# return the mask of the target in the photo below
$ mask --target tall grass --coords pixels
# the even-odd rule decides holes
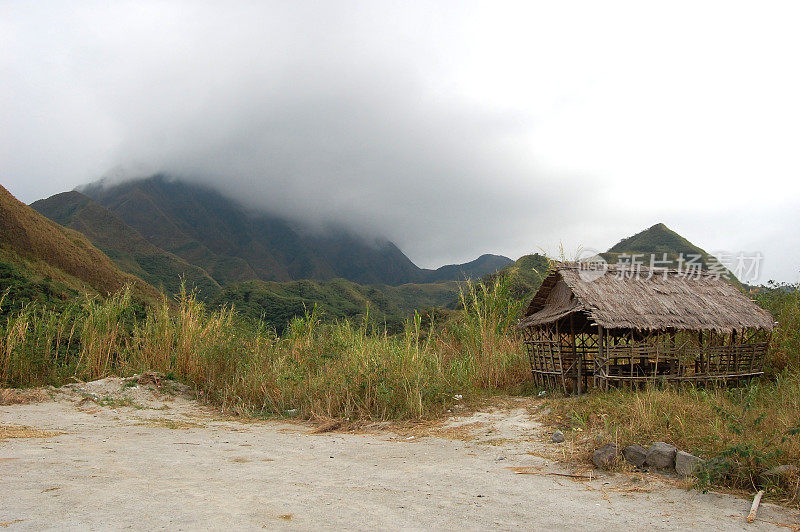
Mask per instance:
[[[713,466],[702,472],[698,481],[700,485],[717,484],[744,490],[752,490],[762,481],[758,478],[766,469],[783,464],[800,465],[800,294],[797,287],[780,286],[757,295],[759,303],[772,312],[778,321],[771,343],[766,377],[740,388],[679,386],[651,387],[641,390],[615,390],[552,401],[552,423],[573,430],[573,438],[584,452],[592,450],[598,441],[614,441],[621,446],[637,443],[645,445],[655,441],[664,441],[709,460]],[[800,507],[800,478],[795,474],[770,487],[773,496]]]
[[[57,310],[32,303],[5,315],[0,322],[0,385],[17,387],[64,383],[72,379],[88,380],[111,374],[125,375],[149,369],[170,374],[192,386],[204,399],[229,411],[247,415],[316,417],[372,420],[417,419],[439,415],[461,395],[467,398],[497,393],[525,393],[531,382],[527,359],[514,327],[523,303],[512,297],[509,280],[500,276],[488,283],[467,284],[461,295],[461,310],[444,322],[426,321],[417,313],[406,322],[402,333],[390,335],[367,316],[361,321],[326,321],[315,306],[292,320],[284,334],[240,318],[232,307],[208,308],[192,294],[182,290],[174,303],[164,300],[146,310],[135,306],[127,289],[103,301],[88,297]],[[739,488],[751,488],[765,468],[784,463],[800,463],[800,296],[795,286],[763,293],[759,300],[781,322],[772,339],[769,377],[741,389],[678,387],[652,387],[639,391],[615,390],[553,401],[553,421],[582,435],[588,449],[598,437],[624,444],[665,440],[705,458],[718,457],[725,466],[721,476],[708,480]],[[797,504],[796,486],[784,486],[776,493]]]
[[[777,284],[770,281],[770,286],[756,293],[756,301],[764,308],[770,311],[779,324],[773,332],[769,356],[769,364],[768,368],[773,375],[785,370],[800,372],[800,284]]]
[[[371,325],[374,320],[324,322],[315,307],[291,321],[286,333],[279,338],[273,330],[241,320],[232,308],[209,309],[192,294],[182,290],[174,306],[165,300],[143,313],[134,307],[127,289],[104,301],[88,298],[62,312],[31,306],[8,316],[0,326],[0,383],[13,386],[58,384],[70,378],[93,379],[108,375],[153,370],[171,374],[188,383],[210,401],[226,409],[254,415],[285,415],[288,411],[304,417],[330,417],[356,419],[416,419],[437,414],[453,402],[455,397],[518,390],[528,379],[526,358],[512,331],[519,305],[509,301],[507,281],[498,278],[491,284],[470,284],[462,296],[462,311],[458,319],[424,328],[419,314],[408,320],[402,334],[392,335]]]

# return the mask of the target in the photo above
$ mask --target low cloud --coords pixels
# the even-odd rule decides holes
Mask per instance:
[[[707,227],[739,226],[741,206],[733,193],[712,198],[726,181],[738,189],[744,182],[742,154],[717,118],[704,122],[715,89],[699,86],[681,101],[686,80],[705,79],[691,57],[705,64],[703,33],[688,29],[688,45],[663,46],[669,27],[630,27],[611,13],[591,7],[574,14],[531,4],[466,7],[461,3],[389,5],[372,2],[336,4],[242,2],[225,4],[123,2],[112,4],[4,5],[0,33],[0,63],[8,74],[0,83],[4,177],[12,191],[28,202],[106,176],[117,180],[161,173],[212,186],[247,205],[318,225],[336,221],[366,234],[391,238],[422,267],[469,259],[488,251],[514,256],[544,248],[551,252],[561,243],[601,248],[661,220],[708,250],[759,245],[766,253],[779,252],[771,231],[763,239],[723,237]],[[791,201],[778,209],[755,207],[752,215],[788,220],[799,205]],[[784,78],[778,101],[789,101],[797,80]],[[777,277],[790,279],[797,265],[773,269]],[[722,85],[731,86],[725,70],[715,73]],[[627,35],[640,40],[638,45],[609,35]],[[720,140],[697,147],[715,133]],[[797,108],[782,109],[792,117]]]

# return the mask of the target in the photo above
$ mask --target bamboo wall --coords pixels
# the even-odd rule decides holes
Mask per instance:
[[[769,341],[769,332],[758,329],[745,329],[723,334],[709,331],[662,331],[644,332],[632,330],[608,330],[592,325],[579,317],[570,316],[554,323],[523,329],[524,340],[528,351],[534,382],[541,387],[562,389],[568,393],[580,393],[592,387],[637,386],[647,382],[735,382],[762,374],[762,365]]]

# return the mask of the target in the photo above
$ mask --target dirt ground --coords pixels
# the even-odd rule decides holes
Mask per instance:
[[[542,456],[557,456],[560,449],[533,417],[525,401],[451,418],[438,425],[397,428],[376,426],[358,433],[320,432],[310,424],[267,421],[247,422],[223,417],[191,400],[180,386],[170,382],[136,382],[113,378],[51,390],[0,408],[0,527],[27,529],[334,529],[460,528],[473,529],[643,529],[788,530],[800,525],[798,512],[764,503],[754,524],[744,521],[751,501],[728,495],[706,494],[681,488],[679,482],[639,473],[600,474],[569,470]]]

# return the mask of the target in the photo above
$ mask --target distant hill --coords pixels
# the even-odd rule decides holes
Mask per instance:
[[[619,255],[636,253],[648,255],[655,254],[660,257],[666,254],[668,258],[676,258],[680,253],[687,257],[691,255],[698,255],[703,258],[704,264],[708,260],[709,254],[666,226],[664,223],[659,223],[630,237],[625,238],[610,248],[604,256],[608,255],[609,258],[617,259]]]
[[[152,301],[160,297],[160,293],[150,285],[132,275],[120,271],[108,257],[95,247],[80,233],[63,227],[48,219],[15,198],[4,187],[0,186],[0,272],[0,293],[9,291],[8,301],[18,302],[28,299],[62,299],[87,291],[104,295],[117,291],[127,284],[131,284],[135,298]]]
[[[150,243],[201,268],[221,285],[249,280],[284,281],[303,279],[322,280],[344,278],[358,283],[394,285],[463,279],[465,275],[478,277],[496,270],[504,257],[485,256],[464,265],[454,265],[434,270],[420,269],[392,243],[384,239],[366,239],[341,228],[311,231],[294,222],[275,216],[250,210],[213,189],[159,176],[149,178],[112,185],[97,183],[82,187],[82,192],[111,211],[124,222],[134,228]]]
[[[656,267],[678,269],[685,269],[689,268],[688,261],[697,259],[702,269],[707,270],[715,268],[721,273],[727,273],[729,281],[738,286],[742,286],[737,278],[713,256],[701,248],[692,243],[662,223],[658,223],[630,237],[623,239],[600,256],[610,263],[616,263],[623,259],[630,262],[633,255],[644,255],[636,258],[643,266],[650,266],[651,254],[654,258]],[[681,264],[681,255],[684,262]]]
[[[109,256],[120,269],[143,279],[152,285],[163,288],[166,293],[176,293],[180,287],[181,279],[185,280],[187,287],[196,288],[203,297],[211,296],[219,290],[219,284],[215,281],[202,269],[189,263],[177,256],[161,249],[147,241],[137,230],[130,226],[109,210],[76,190],[58,194],[31,204],[32,208],[59,224],[82,233],[97,247]]]
[[[305,280],[285,282],[246,281],[225,286],[210,303],[215,306],[232,304],[239,313],[253,320],[262,320],[268,326],[281,332],[293,317],[301,315],[315,305],[326,319],[364,319],[368,308],[371,321],[377,325],[386,327],[389,332],[396,332],[402,329],[403,321],[412,315],[415,310],[443,306],[453,300],[458,293],[459,283],[453,282],[443,283],[363,286],[344,279],[335,279],[326,281]]]
[[[435,270],[425,270],[424,278],[426,282],[438,282],[455,280],[478,279],[484,276],[498,271],[514,263],[514,261],[504,256],[489,254],[485,254],[472,261],[462,264],[455,264],[443,266]]]
[[[654,254],[660,261],[666,253],[667,262],[656,266],[676,268],[678,264],[678,258],[682,253],[686,261],[693,255],[699,256],[702,267],[706,269],[717,263],[716,259],[704,250],[670,229],[661,222],[634,235],[623,239],[604,253],[599,254],[610,263],[616,263],[622,258],[629,260],[631,254],[640,254],[644,256],[637,259],[649,265],[650,255]],[[525,300],[530,299],[539,287],[549,268],[549,261],[545,256],[538,254],[524,255],[514,263],[502,269],[497,275],[510,276],[511,290],[515,296]],[[738,285],[738,280],[731,274],[731,282]],[[492,280],[494,276],[490,275],[485,280]]]
[[[485,276],[484,281],[491,282],[498,276],[502,275],[508,277],[511,293],[513,297],[524,300],[532,298],[534,294],[538,289],[549,270],[550,262],[546,256],[538,253],[525,255],[496,273]]]

